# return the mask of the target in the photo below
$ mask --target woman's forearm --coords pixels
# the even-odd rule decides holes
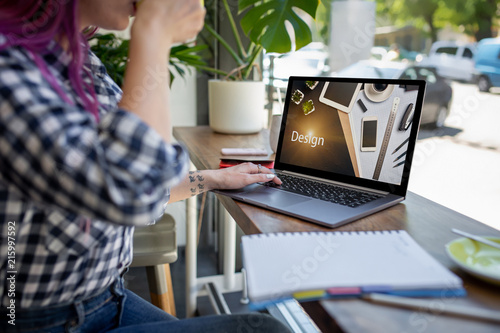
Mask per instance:
[[[176,43],[181,43],[194,37],[202,29],[205,15],[205,10],[198,0],[185,0],[181,1],[173,0],[145,0],[137,10],[136,17],[131,29],[131,36],[129,54],[129,60],[125,75],[123,89],[123,96],[119,106],[134,113],[155,130],[169,143],[171,139],[171,127],[169,109],[169,85],[170,77],[168,69],[169,54],[171,46]]]
[[[119,106],[137,115],[146,123],[160,134],[166,142],[170,142],[171,138],[171,128],[169,108],[169,84],[168,57],[170,50],[170,46],[168,42],[159,40],[150,34],[150,38],[132,37],[130,42],[129,59],[124,80],[123,88],[123,96]]]

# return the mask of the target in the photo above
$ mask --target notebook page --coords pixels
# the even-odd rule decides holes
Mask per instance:
[[[385,286],[400,290],[456,288],[461,286],[461,280],[438,262],[419,246],[406,231],[386,231],[382,232],[361,232],[357,233],[341,232],[303,233],[286,233],[242,236],[243,264],[247,271],[249,295],[253,301],[285,297],[297,291],[324,289],[332,287],[356,287]]]

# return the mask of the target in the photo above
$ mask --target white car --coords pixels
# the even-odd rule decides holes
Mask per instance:
[[[264,83],[286,89],[289,76],[322,76],[328,69],[327,65],[328,53],[328,49],[323,43],[317,42],[313,42],[299,50],[279,55],[271,53],[265,54],[263,62],[264,66]]]
[[[432,127],[438,128],[443,127],[446,119],[450,111],[450,104],[453,92],[448,80],[440,76],[433,67],[426,67],[419,65],[410,65],[406,63],[389,61],[367,60],[362,60],[339,71],[331,74],[331,76],[348,77],[390,78],[409,79],[419,79],[427,81],[426,91],[422,113],[421,124],[428,124]]]
[[[474,78],[474,60],[475,44],[464,44],[453,41],[436,41],[432,46],[429,52],[429,56],[423,59],[418,65],[435,67],[439,75],[449,79],[472,82]]]

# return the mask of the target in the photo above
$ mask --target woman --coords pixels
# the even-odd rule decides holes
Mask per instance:
[[[227,169],[202,171],[191,177],[186,174],[188,158],[184,148],[170,143],[171,129],[169,110],[168,54],[172,45],[194,37],[202,27],[205,11],[198,0],[144,0],[140,7],[133,0],[19,0],[0,2],[0,223],[1,228],[0,279],[1,310],[0,331],[86,332],[121,331],[233,331],[244,329],[259,331],[283,329],[276,321],[261,315],[204,317],[180,321],[170,316],[123,288],[122,277],[130,263],[133,227],[148,224],[162,214],[165,203],[184,199],[214,188],[238,188],[254,182],[279,181],[269,170],[249,164]],[[131,28],[130,54],[122,92],[107,75],[100,61],[90,52],[83,31],[92,32],[98,27],[118,30],[127,28],[131,15],[137,16]]]

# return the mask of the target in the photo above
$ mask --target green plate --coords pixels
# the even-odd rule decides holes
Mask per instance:
[[[500,285],[500,250],[467,238],[459,238],[446,244],[446,250],[451,259],[461,268],[465,271],[479,278],[494,284]],[[490,240],[500,244],[500,238],[496,237],[483,237]]]

